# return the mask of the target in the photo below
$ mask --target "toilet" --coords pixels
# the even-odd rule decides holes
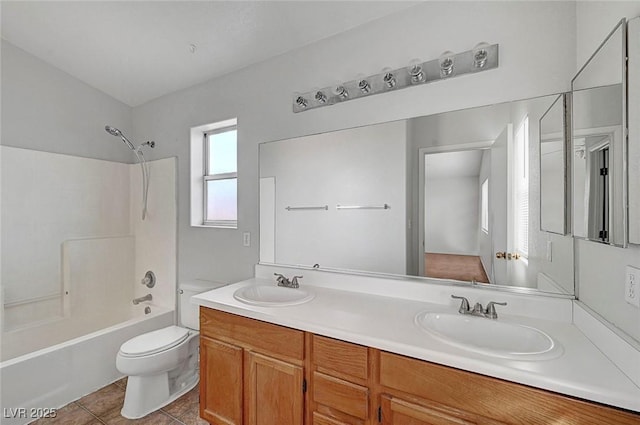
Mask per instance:
[[[170,403],[196,386],[199,380],[199,313],[198,306],[190,303],[191,296],[223,286],[223,283],[199,280],[179,284],[179,315],[181,327],[174,325],[140,335],[128,340],[122,344],[116,358],[116,366],[118,371],[128,376],[124,404],[120,414],[125,418],[136,419],[144,416]]]

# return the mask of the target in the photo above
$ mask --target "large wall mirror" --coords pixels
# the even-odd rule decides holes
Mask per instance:
[[[541,231],[541,206],[549,217],[558,212],[541,200],[541,139],[539,122],[543,115],[564,124],[564,108],[552,108],[559,98],[555,95],[404,120],[260,144],[260,262],[351,271],[404,275],[448,281],[473,282],[479,286],[521,288],[568,295],[573,295],[573,240],[563,232]]]
[[[626,45],[625,20],[622,20],[605,40],[572,81],[572,152],[573,174],[573,232],[576,237],[622,247],[626,246],[627,238],[627,158],[625,134],[626,124],[625,108],[626,96],[626,80],[625,75]]]

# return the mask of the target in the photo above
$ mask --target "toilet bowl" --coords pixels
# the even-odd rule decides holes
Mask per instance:
[[[125,398],[121,414],[125,418],[136,419],[144,416],[170,403],[195,387],[199,380],[198,354],[199,346],[199,328],[198,307],[190,303],[191,296],[222,286],[222,283],[207,281],[192,281],[179,284],[179,314],[182,326],[170,326],[134,337],[122,344],[116,358],[116,366],[119,372],[128,376]]]

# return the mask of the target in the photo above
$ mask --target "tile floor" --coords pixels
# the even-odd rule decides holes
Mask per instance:
[[[126,385],[126,378],[111,384],[59,409],[55,418],[40,419],[32,423],[39,425],[43,424],[50,425],[126,425],[130,424],[141,425],[209,425],[206,421],[199,418],[199,392],[197,387],[165,407],[143,418],[132,420],[126,419],[119,414],[123,404]]]

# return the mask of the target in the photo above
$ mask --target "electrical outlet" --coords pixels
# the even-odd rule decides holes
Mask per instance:
[[[625,283],[625,301],[634,306],[640,309],[640,269],[630,266],[626,266]]]
[[[248,247],[251,245],[251,236],[250,232],[243,232],[243,246]]]

